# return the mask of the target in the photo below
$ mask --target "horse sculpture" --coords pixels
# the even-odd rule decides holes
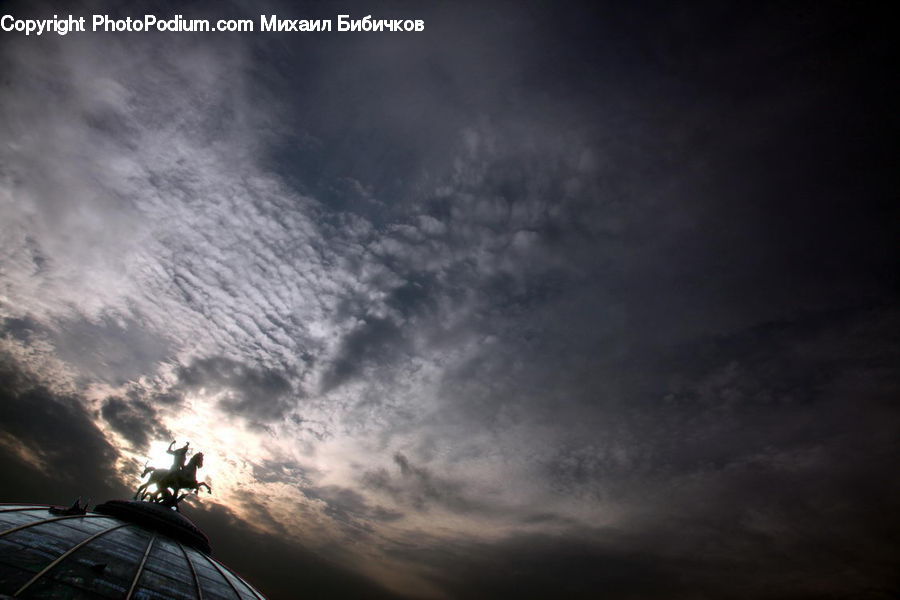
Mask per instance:
[[[182,469],[169,469],[150,467],[145,468],[142,478],[149,474],[150,478],[138,488],[134,496],[135,500],[146,500],[177,508],[178,503],[186,494],[179,495],[179,490],[186,489],[198,493],[201,487],[205,487],[211,495],[211,487],[205,482],[198,482],[196,476],[197,469],[203,466],[203,453],[199,452],[193,456]],[[148,488],[154,484],[157,489],[153,492],[149,492]]]

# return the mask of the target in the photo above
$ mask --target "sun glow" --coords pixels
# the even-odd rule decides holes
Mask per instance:
[[[165,441],[154,441],[150,443],[150,447],[147,453],[146,464],[156,468],[171,468],[173,463],[173,456],[167,453],[169,442]],[[175,447],[180,447],[184,443],[178,440]]]
[[[175,441],[173,448],[179,448],[189,441],[187,461],[201,451],[204,455],[203,465],[196,473],[197,482],[205,482],[213,487],[213,492],[211,496],[203,492],[203,499],[234,506],[237,500],[245,494],[243,488],[252,478],[252,464],[266,457],[268,453],[260,444],[256,436],[246,430],[242,423],[234,422],[218,411],[215,397],[195,396],[188,397],[177,413],[165,415],[164,424],[173,434]],[[174,457],[166,452],[172,439],[151,441],[145,455],[137,457],[143,472],[143,465],[168,469],[172,467]]]

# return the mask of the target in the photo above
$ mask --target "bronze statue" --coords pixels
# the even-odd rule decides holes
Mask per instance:
[[[196,494],[204,486],[211,495],[211,486],[205,482],[198,482],[196,476],[197,469],[203,466],[203,453],[199,452],[193,455],[185,465],[185,458],[188,448],[188,444],[173,451],[172,446],[176,442],[172,441],[167,452],[175,456],[173,468],[169,469],[146,467],[141,477],[150,476],[147,482],[140,485],[135,494],[134,499],[150,501],[178,510],[178,503],[192,491]],[[156,485],[156,491],[148,492],[149,485]],[[183,489],[188,489],[188,493],[178,493]]]

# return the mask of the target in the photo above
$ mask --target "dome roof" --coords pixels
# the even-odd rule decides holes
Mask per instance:
[[[0,505],[0,598],[38,598],[156,600],[168,599],[189,600],[264,600],[263,596],[232,571],[209,556],[209,543],[204,534],[184,516],[171,510],[146,502],[111,501],[96,507],[94,511],[83,514],[65,514],[40,505]]]

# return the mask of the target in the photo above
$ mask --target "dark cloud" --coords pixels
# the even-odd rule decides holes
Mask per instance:
[[[9,335],[20,341],[29,341],[35,332],[40,330],[40,325],[35,321],[26,317],[24,318],[4,318],[0,327],[0,332],[6,335]]]
[[[461,482],[434,474],[427,468],[412,464],[404,454],[396,453],[392,459],[399,469],[399,477],[392,475],[386,468],[367,472],[363,476],[363,484],[370,489],[385,493],[403,505],[420,511],[427,510],[432,504],[457,512],[465,513],[477,508],[486,511],[486,507],[466,497],[464,491],[465,485]]]
[[[158,403],[169,406],[176,406],[181,404],[184,400],[183,395],[171,392],[157,392],[159,393],[154,393],[149,396],[149,400],[153,403]]]
[[[391,319],[371,317],[366,319],[355,329],[343,338],[337,355],[326,374],[323,383],[323,391],[327,392],[347,381],[362,374],[366,368],[373,370],[376,377],[379,365],[397,361],[396,353],[403,347],[403,331]]]
[[[798,552],[799,547],[754,533],[731,530],[720,531],[722,546],[710,549],[676,541],[681,537],[693,540],[694,523],[679,521],[663,536],[648,538],[624,535],[616,531],[568,531],[565,535],[521,534],[493,543],[461,543],[446,545],[415,544],[395,551],[399,554],[438,568],[435,583],[453,598],[548,598],[597,598],[597,594],[612,598],[693,598],[702,597],[735,599],[839,597],[856,595],[862,590],[860,597],[886,598],[896,591],[895,586],[883,584],[890,578],[885,565],[855,560],[839,547],[819,548],[810,552]],[[739,559],[730,553],[737,548],[743,550]]]
[[[179,367],[177,372],[178,382],[173,392],[202,391],[213,394],[223,393],[223,397],[219,402],[219,406],[228,413],[243,417],[252,422],[267,423],[281,419],[295,404],[299,396],[293,391],[289,380],[285,374],[271,368],[250,366],[237,361],[220,357],[197,359],[188,365]]]
[[[447,597],[780,598],[896,596],[898,411],[896,133],[892,20],[877,7],[828,2],[800,5],[574,3],[502,2],[460,4],[387,3],[353,17],[424,18],[422,34],[328,33],[201,36],[3,37],[1,49],[11,68],[0,98],[3,167],[4,233],[3,331],[9,342],[53,352],[73,369],[78,385],[125,384],[131,390],[105,399],[98,416],[138,447],[162,433],[156,411],[179,405],[189,393],[216,395],[222,410],[274,435],[322,469],[251,456],[254,481],[297,490],[296,515],[318,514],[348,545],[333,551],[347,566],[387,552],[403,576],[424,576]],[[79,399],[12,370],[4,373],[2,469],[33,497],[52,488],[47,465],[71,462],[86,484],[112,490],[100,476],[116,459]],[[273,531],[285,530],[264,499],[248,495],[234,511],[202,506],[196,514],[225,558],[273,596],[378,597],[381,591],[302,547],[305,541],[252,533],[235,512]],[[341,6],[271,3],[267,11],[291,18],[336,18]],[[436,521],[441,512],[496,525],[479,540]],[[150,381],[178,357],[172,388]],[[435,529],[404,530],[429,513],[436,515]]]
[[[584,537],[571,534],[567,536],[521,535],[496,543],[470,544],[464,543],[440,548],[418,545],[399,552],[417,556],[417,561],[440,568],[434,582],[453,598],[504,598],[509,597],[532,598],[595,598],[599,595],[615,598],[692,597],[684,592],[689,588],[680,569],[692,559],[684,557],[663,561],[652,555],[635,550],[611,550]]]
[[[265,483],[286,483],[299,486],[304,485],[308,485],[310,482],[308,470],[300,467],[291,461],[275,461],[267,460],[253,466],[253,476],[255,480]]]
[[[435,310],[438,299],[442,291],[439,286],[434,275],[426,272],[414,274],[406,281],[392,291],[386,302],[388,306],[397,310],[403,318],[408,318]]]
[[[124,437],[138,450],[146,450],[151,440],[172,438],[173,434],[164,426],[160,423],[156,410],[149,404],[143,400],[127,399],[119,397],[109,397],[103,401],[100,411],[101,416],[119,433]]]
[[[380,506],[371,506],[360,493],[352,489],[338,486],[325,486],[321,487],[308,487],[303,489],[304,495],[308,498],[325,502],[324,514],[345,526],[350,532],[353,537],[359,537],[374,531],[372,523],[387,522],[395,521],[403,517],[403,513]]]
[[[700,472],[723,472],[770,454],[815,452],[828,454],[835,460],[872,437],[886,443],[897,424],[889,398],[898,385],[898,375],[892,367],[900,351],[896,344],[884,338],[883,331],[897,326],[895,310],[875,309],[811,315],[790,323],[773,323],[724,336],[708,337],[623,361],[614,377],[601,365],[594,376],[584,378],[575,409],[554,408],[539,398],[526,399],[529,415],[553,414],[557,423],[566,423],[567,439],[558,441],[546,462],[546,478],[567,494],[584,489],[597,489],[654,476],[674,477]],[[857,468],[867,471],[871,467],[861,457]],[[556,379],[548,387],[565,385]]]
[[[4,423],[0,446],[0,492],[5,502],[27,502],[69,504],[75,497],[92,498],[96,502],[124,496],[128,493],[117,480],[116,460],[119,452],[107,442],[95,423],[83,400],[75,395],[54,392],[37,378],[27,373],[7,354],[0,357],[0,422]]]

